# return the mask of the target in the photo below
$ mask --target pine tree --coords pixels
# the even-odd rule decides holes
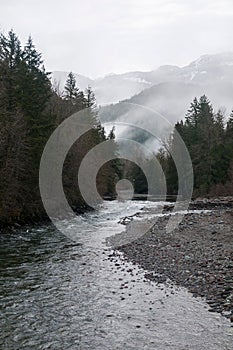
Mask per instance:
[[[233,141],[233,110],[232,112],[227,123],[226,128],[226,137],[229,141]]]
[[[195,97],[187,114],[184,122],[180,122],[176,124],[175,129],[182,138],[185,143],[191,157],[194,171],[194,195],[205,195],[211,192],[213,187],[217,184],[226,182],[230,161],[230,152],[231,146],[226,146],[227,134],[230,135],[228,139],[232,139],[231,132],[231,121],[229,120],[225,131],[224,118],[224,114],[220,111],[214,114],[213,108],[210,102],[204,94],[198,101]],[[176,141],[176,133],[174,133],[167,146],[168,152],[165,159],[167,180],[169,191],[177,191],[178,181],[176,169],[172,157],[172,153],[182,154],[182,150],[176,149],[179,142]]]
[[[22,53],[22,58],[23,60],[26,64],[29,71],[38,70],[39,70],[42,64],[43,64],[42,57],[41,53],[38,53],[36,50],[31,36],[30,35]]]
[[[38,173],[40,158],[43,148],[50,132],[51,121],[44,113],[46,104],[50,97],[50,93],[51,85],[47,74],[42,65],[41,54],[37,54],[31,38],[30,39],[22,52],[20,41],[11,30],[7,37],[1,34],[0,50],[1,54],[0,63],[0,67],[1,81],[3,89],[0,95],[0,125],[5,134],[0,145],[6,150],[1,155],[1,173],[2,177],[1,186],[1,199],[0,208],[4,211],[8,210],[8,216],[14,216],[14,212],[23,213],[22,215],[28,215],[34,211],[39,207],[40,199],[38,184]]]
[[[76,211],[86,206],[78,188],[77,177],[79,166],[86,153],[100,143],[108,140],[115,141],[114,129],[107,138],[103,127],[98,120],[98,112],[96,107],[95,96],[90,88],[84,93],[77,88],[74,74],[69,75],[66,87],[66,96],[59,95],[52,89],[49,76],[44,67],[41,53],[38,53],[30,36],[23,50],[19,40],[14,32],[10,31],[7,36],[0,34],[0,221],[10,224],[16,221],[27,222],[31,220],[37,220],[45,215],[40,197],[38,180],[40,159],[44,146],[53,130],[66,118],[72,114],[86,108],[87,123],[92,127],[90,131],[84,135],[74,144],[66,158],[64,166],[64,185],[69,202]],[[114,193],[114,185],[118,175],[116,167],[109,161],[100,171],[98,175],[97,184],[101,194]],[[112,158],[116,155],[117,147],[113,141]]]
[[[71,71],[68,75],[65,86],[65,98],[70,102],[74,105],[77,99],[79,90],[76,85],[76,80],[74,75]]]
[[[96,108],[96,99],[94,93],[89,85],[88,87],[85,91],[86,105],[87,108],[92,108],[92,110],[95,110]]]
[[[226,155],[228,160],[229,168],[227,169],[233,168],[233,112],[232,112],[226,126],[224,141],[226,151]],[[233,174],[230,174],[228,169],[228,179],[230,176],[232,179],[233,175],[232,177]],[[233,184],[232,185],[233,187]]]
[[[213,180],[212,177],[212,168],[213,166],[212,151],[215,144],[214,141],[214,119],[213,110],[212,106],[209,101],[205,95],[204,95],[199,98],[199,102],[196,98],[191,105],[191,109],[190,109],[185,121],[185,127],[186,131],[184,140],[189,150],[193,164],[194,169],[195,181],[195,187],[197,192],[201,194],[208,192]]]
[[[21,45],[19,40],[15,33],[11,30],[8,34],[8,36],[0,35],[0,51],[1,73],[1,79],[4,85],[4,93],[5,91],[4,102],[5,108],[11,113],[17,106],[17,99],[16,95],[17,95],[16,89],[17,83],[16,75],[19,67],[21,54]]]

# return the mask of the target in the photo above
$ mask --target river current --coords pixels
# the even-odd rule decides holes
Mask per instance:
[[[51,225],[36,227],[19,228],[14,234],[0,234],[0,349],[47,349],[66,350],[70,349],[127,350],[157,349],[162,350],[170,349],[175,350],[232,350],[233,336],[229,321],[217,313],[210,313],[204,299],[195,298],[184,289],[167,284],[159,285],[145,279],[143,270],[124,260],[121,254],[113,254],[112,248],[105,244],[105,238],[123,231],[125,226],[118,224],[119,218],[139,212],[143,207],[156,206],[157,203],[138,201],[129,201],[125,203],[112,201],[103,203],[97,212],[86,213],[71,223],[67,222],[67,226],[78,238],[73,242]]]

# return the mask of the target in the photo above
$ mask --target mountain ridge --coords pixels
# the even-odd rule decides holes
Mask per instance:
[[[89,85],[92,87],[99,105],[103,105],[115,103],[130,98],[146,89],[158,84],[168,82],[180,82],[187,83],[191,82],[198,85],[206,85],[217,84],[221,81],[228,82],[233,81],[233,52],[226,52],[212,55],[208,54],[200,56],[199,58],[182,67],[175,65],[163,65],[154,70],[148,71],[135,71],[118,74],[112,74],[102,77],[96,79],[92,79],[75,73],[78,87],[83,90]],[[68,72],[56,71],[52,73],[52,81],[60,82],[60,88],[63,89]]]

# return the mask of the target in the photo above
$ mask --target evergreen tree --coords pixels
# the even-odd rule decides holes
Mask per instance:
[[[193,166],[194,174],[194,195],[204,195],[212,193],[219,185],[223,186],[231,177],[230,171],[233,158],[233,116],[231,116],[225,129],[224,116],[223,111],[218,111],[215,115],[212,106],[205,95],[198,100],[194,99],[184,121],[178,122],[174,128],[182,138],[186,145],[190,154]],[[174,133],[166,146],[167,151],[162,159],[164,166],[166,175],[169,194],[177,192],[178,186],[178,180],[176,168],[172,157],[172,153],[182,154],[182,150],[176,150],[177,144],[179,144],[176,140],[176,133]]]
[[[94,111],[96,108],[96,99],[94,93],[89,85],[88,87],[85,91],[86,105],[87,108],[92,108]]]
[[[22,53],[22,57],[24,62],[26,63],[28,70],[32,71],[35,70],[39,70],[42,64],[43,64],[42,57],[41,53],[38,53],[36,50],[31,36],[30,35]]]
[[[23,50],[15,33],[11,30],[7,36],[0,34],[0,220],[9,224],[16,220],[21,222],[40,218],[45,216],[40,196],[38,183],[39,175],[39,165],[44,146],[53,130],[67,117],[87,107],[87,120],[92,128],[89,133],[80,138],[71,149],[65,161],[64,170],[64,186],[67,191],[68,199],[74,209],[79,210],[86,206],[78,189],[77,176],[79,166],[85,154],[99,143],[106,140],[105,131],[98,120],[94,94],[89,87],[86,95],[76,87],[76,83],[74,75],[70,73],[67,80],[65,97],[59,95],[52,89],[48,74],[45,70],[41,54],[37,51],[30,36]],[[116,176],[114,167],[109,163],[102,171],[98,183],[101,194],[107,193],[113,189]]]
[[[65,98],[73,104],[75,104],[77,99],[79,90],[76,85],[76,80],[74,75],[71,71],[68,75],[65,86]]]
[[[188,114],[186,118],[184,126],[186,131],[183,136],[184,136],[184,140],[189,150],[191,158],[193,163],[195,179],[195,185],[196,191],[200,193],[200,194],[208,192],[209,189],[212,183],[212,168],[213,164],[211,155],[214,145],[214,118],[212,105],[204,94],[200,99],[201,100],[194,99]]]
[[[228,121],[226,127],[224,138],[224,142],[226,154],[228,161],[228,166],[229,164],[228,171],[228,179],[233,177],[233,174],[229,172],[232,171],[233,165],[233,111]],[[233,184],[232,185],[233,187]]]
[[[11,113],[17,106],[17,100],[16,91],[17,81],[16,77],[20,62],[21,50],[21,45],[19,40],[15,33],[11,30],[8,34],[8,36],[0,35],[0,51],[1,73],[1,79],[3,83],[4,87],[4,92],[5,94],[2,101],[6,109]]]

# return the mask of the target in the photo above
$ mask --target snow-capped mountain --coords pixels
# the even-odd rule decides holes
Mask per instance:
[[[151,82],[151,86],[145,89],[139,93],[121,102],[107,106],[102,107],[99,112],[101,119],[107,121],[128,122],[129,118],[134,119],[140,119],[140,127],[152,127],[158,114],[162,115],[164,119],[173,125],[179,120],[184,118],[194,98],[198,98],[204,94],[208,97],[216,112],[220,109],[224,110],[227,118],[233,109],[233,53],[228,54],[208,55],[202,56],[197,60],[182,68],[175,66],[163,66],[155,71],[145,73],[139,77]],[[144,113],[135,113],[133,106],[144,106],[155,112],[153,117],[147,113],[147,108]],[[125,131],[128,135],[129,130]]]
[[[76,77],[77,85],[81,90],[85,90],[89,84],[95,93],[98,105],[103,105],[112,103],[116,103],[121,100],[132,96],[140,92],[149,86],[153,85],[152,81],[147,81],[144,77],[144,73],[140,72],[131,72],[124,74],[111,74],[106,76],[102,78],[94,79],[94,80],[78,74],[74,73],[75,77]],[[54,71],[52,74],[52,80],[53,84],[59,85],[60,90],[64,89],[65,82],[69,73],[70,72],[66,72]]]
[[[102,121],[113,123],[117,121],[116,133],[122,137],[127,136],[131,133],[137,140],[142,139],[146,143],[148,142],[153,143],[150,137],[142,132],[143,128],[150,129],[154,128],[154,123],[159,123],[161,128],[167,132],[167,127],[184,118],[191,103],[196,96],[198,98],[204,94],[208,97],[216,111],[219,109],[226,109],[226,118],[233,109],[233,52],[213,55],[205,55],[183,67],[168,65],[164,65],[153,71],[147,72],[130,72],[123,74],[112,74],[105,77],[94,80],[81,76],[76,75],[78,85],[82,90],[89,85],[93,88],[97,99],[97,103],[102,106],[99,110],[99,115]],[[135,117],[141,128],[140,132],[125,127],[119,129],[119,124],[125,125],[130,119],[134,125]],[[53,79],[60,80],[60,86],[63,87],[68,73],[62,72],[54,72]],[[163,122],[156,120],[155,114],[162,115]],[[140,111],[135,112],[134,106],[144,106]],[[148,111],[147,106],[151,111],[155,111],[153,117]]]
[[[233,53],[220,53],[222,54],[210,55],[204,55],[192,62],[187,66],[181,67],[170,65],[164,65],[155,70],[148,72],[142,72],[138,71],[121,74],[114,74],[108,75],[102,78],[95,79],[91,79],[82,75],[76,74],[77,84],[80,89],[83,90],[89,85],[91,86],[95,93],[98,105],[104,105],[112,103],[116,103],[122,100],[128,99],[146,89],[158,84],[174,82],[179,83],[190,83],[200,87],[209,86],[214,89],[215,84],[217,90],[221,81],[224,86],[227,85],[231,86],[233,81]],[[60,84],[60,89],[63,89],[68,72],[56,72],[58,71],[52,73],[52,80]],[[208,96],[208,91],[205,92]]]

